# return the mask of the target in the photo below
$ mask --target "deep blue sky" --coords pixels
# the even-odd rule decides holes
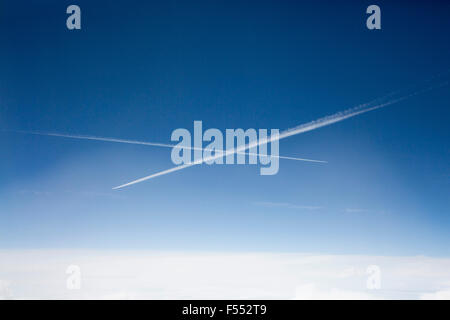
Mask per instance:
[[[168,143],[175,128],[192,128],[193,120],[202,120],[205,128],[289,128],[419,83],[450,69],[450,3],[445,1],[96,1],[0,1],[0,130],[31,130],[103,136]],[[281,161],[279,175],[261,177],[256,166],[198,166],[114,192],[111,187],[173,166],[167,149],[0,132],[0,248],[139,248],[185,250],[246,250],[320,252],[333,253],[450,255],[450,129],[450,87],[444,87],[377,111],[321,129],[280,141],[280,154],[326,160],[328,164]],[[82,30],[70,31],[66,29],[66,7],[72,3],[82,7]],[[365,27],[366,7],[378,3],[382,12],[382,30],[370,31]],[[300,209],[294,206],[317,206],[316,210]],[[268,207],[260,202],[277,203]]]

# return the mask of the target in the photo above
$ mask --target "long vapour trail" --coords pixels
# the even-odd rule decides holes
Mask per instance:
[[[27,134],[59,137],[75,139],[89,140],[118,143],[141,145],[169,148],[187,149],[190,150],[212,151],[223,154],[226,151],[222,150],[219,150],[204,148],[181,146],[170,144],[151,142],[123,139],[104,137],[81,135],[76,135],[56,133],[41,132],[37,131],[12,130],[9,132],[14,132]],[[300,161],[322,163],[327,163],[327,161],[302,158],[286,156],[271,156],[282,159]],[[256,153],[244,152],[237,152],[240,154],[255,156],[269,156]]]
[[[278,135],[238,147],[226,150],[224,154],[215,155],[189,163],[178,166],[126,183],[113,188],[114,189],[119,189],[177,171],[200,164],[207,161],[211,161],[222,157],[245,151],[251,148],[277,140],[283,139],[295,135],[307,132],[345,120],[349,118],[382,108],[405,100],[417,95],[443,86],[448,85],[448,80],[438,85],[433,85],[423,89],[389,100],[386,102],[378,102],[387,97],[391,97],[393,94],[386,96],[344,111],[338,112],[332,115],[320,118],[316,120],[283,131]]]

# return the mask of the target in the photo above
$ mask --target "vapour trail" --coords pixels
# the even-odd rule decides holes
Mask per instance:
[[[184,169],[207,161],[211,161],[221,157],[238,153],[259,145],[286,138],[290,136],[296,135],[310,131],[342,121],[346,119],[385,107],[402,101],[417,95],[434,89],[437,87],[448,85],[448,80],[438,85],[434,85],[394,99],[374,105],[373,104],[385,98],[394,95],[392,94],[376,99],[372,101],[344,111],[338,112],[332,115],[324,117],[318,119],[283,131],[278,135],[241,146],[235,149],[234,148],[226,150],[225,154],[217,155],[202,159],[165,170],[112,188],[113,189],[120,189],[132,185],[164,175]]]
[[[130,144],[151,146],[169,148],[175,148],[192,150],[211,151],[217,152],[217,154],[225,152],[224,150],[217,150],[205,148],[191,147],[184,146],[180,146],[172,144],[159,143],[131,140],[114,138],[80,135],[76,135],[55,133],[51,133],[35,131],[14,130],[9,132],[14,132],[27,134],[47,136],[61,137],[75,139],[89,140],[110,142]],[[281,159],[311,162],[322,163],[327,163],[327,161],[302,158],[286,156],[272,156]],[[238,152],[238,154],[242,154],[256,156],[269,156],[267,155],[262,155],[257,153],[243,152]]]

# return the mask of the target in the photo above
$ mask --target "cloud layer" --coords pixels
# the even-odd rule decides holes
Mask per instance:
[[[132,251],[110,251],[70,250],[64,251],[38,250],[24,251],[6,250],[0,252],[0,294],[2,298],[25,299],[174,299],[398,299],[450,299],[450,259],[422,257],[399,257],[258,253],[204,253]],[[70,265],[80,266],[81,289],[67,289],[67,283],[73,275],[65,273]],[[380,289],[368,289],[367,282],[370,275],[366,272],[369,265],[380,266]]]

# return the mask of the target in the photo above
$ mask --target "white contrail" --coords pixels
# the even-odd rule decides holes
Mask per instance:
[[[235,149],[234,148],[226,150],[224,154],[217,155],[202,159],[165,170],[112,188],[113,189],[119,189],[148,180],[160,176],[184,169],[207,161],[211,161],[221,157],[234,154],[273,141],[314,130],[364,113],[385,107],[391,105],[435,88],[447,85],[449,81],[447,81],[435,86],[431,86],[404,96],[371,106],[375,102],[387,97],[380,98],[368,103],[362,104],[356,107],[327,116],[298,126],[293,128],[282,131],[279,135],[268,138],[244,145]],[[391,96],[394,94],[390,94],[387,96]]]
[[[27,134],[60,137],[75,139],[79,139],[101,141],[118,143],[133,144],[150,146],[170,148],[175,148],[192,150],[211,151],[217,152],[217,154],[222,154],[226,151],[222,150],[217,150],[205,148],[191,147],[174,145],[174,144],[157,143],[123,139],[104,137],[91,136],[83,135],[76,135],[56,133],[46,133],[48,132],[31,131],[15,130],[11,132],[15,132]],[[303,158],[284,156],[272,156],[274,157],[282,159],[300,161],[322,163],[327,163],[327,161]],[[262,155],[257,153],[243,152],[236,152],[240,154],[256,156],[270,156],[268,155]]]

